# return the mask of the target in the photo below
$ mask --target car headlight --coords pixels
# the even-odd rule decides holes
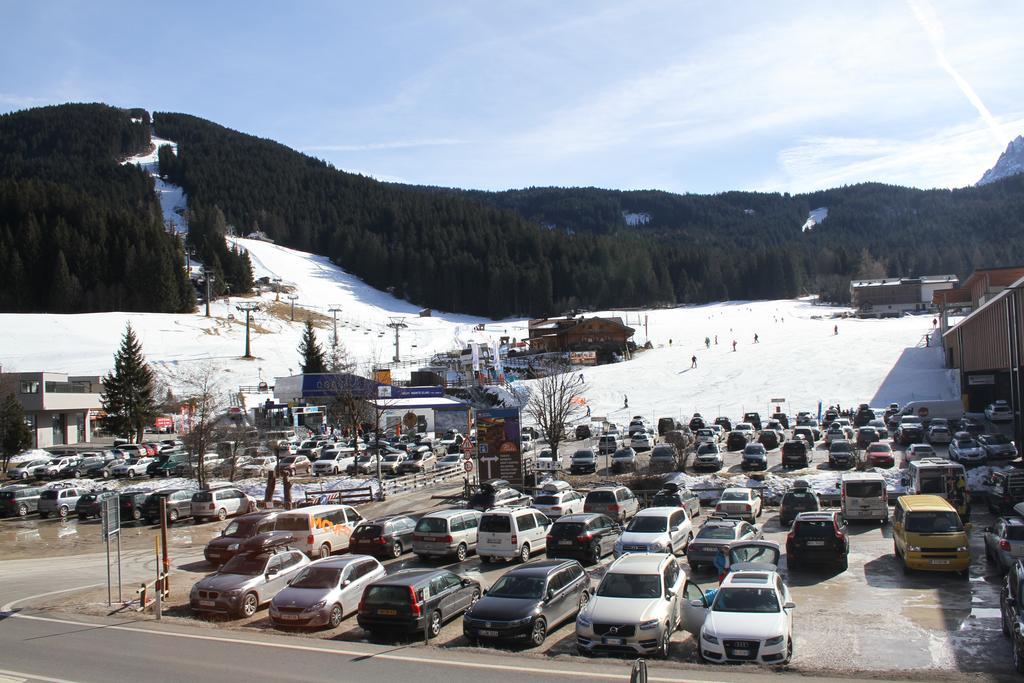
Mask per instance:
[[[921,551],[921,547],[916,545],[908,545],[906,549],[910,552],[919,552]]]
[[[958,552],[967,552],[968,548],[967,546],[960,546],[955,550]]]
[[[316,611],[326,606],[326,601],[322,600],[313,605],[308,607],[303,611],[309,612]]]
[[[234,589],[236,590],[231,590],[223,591],[223,594],[230,597],[237,597],[242,591],[238,589]]]
[[[654,619],[639,623],[639,629],[644,630],[649,630],[657,628],[659,625],[659,620]]]
[[[582,614],[577,617],[576,623],[578,627],[589,628],[592,626],[592,622],[589,618],[585,617]]]
[[[239,546],[239,544],[237,543],[233,543],[228,545],[226,549],[229,551],[234,551],[238,550]]]
[[[784,641],[785,637],[784,635],[778,635],[780,636],[773,637],[765,640],[765,646],[771,646],[780,644]]]
[[[709,634],[705,632],[702,632],[701,635],[702,640],[712,644],[718,644],[719,640],[716,636]]]
[[[662,552],[667,548],[666,544],[662,541],[656,541],[649,545],[649,550],[656,552]]]

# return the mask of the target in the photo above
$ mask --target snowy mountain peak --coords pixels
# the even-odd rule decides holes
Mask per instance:
[[[1010,142],[993,167],[985,172],[976,185],[984,185],[1018,174],[1024,173],[1024,136],[1019,136]]]

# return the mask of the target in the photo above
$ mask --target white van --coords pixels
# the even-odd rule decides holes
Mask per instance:
[[[927,426],[933,418],[942,418],[952,421],[959,421],[963,416],[965,411],[961,399],[951,400],[929,400],[913,401],[906,404],[900,412],[900,415],[910,415],[918,417]]]
[[[232,487],[224,487],[198,491],[192,495],[190,508],[193,519],[196,524],[216,518],[222,522],[229,516],[245,514],[256,510],[256,501],[239,489]]]
[[[483,563],[498,559],[517,559],[521,562],[528,562],[531,554],[546,548],[547,533],[552,523],[550,519],[540,512],[531,508],[496,508],[486,511],[481,518],[478,535],[477,553]]]
[[[294,532],[294,541],[290,545],[301,550],[311,557],[321,558],[328,557],[333,553],[348,551],[349,541],[355,526],[364,519],[353,507],[346,505],[315,505],[285,512],[278,516],[275,530]]]
[[[843,474],[839,484],[841,491],[841,509],[845,517],[849,520],[860,520],[864,519],[877,520],[884,524],[888,519],[888,501],[886,485],[886,481],[882,475],[875,472],[852,472]]]

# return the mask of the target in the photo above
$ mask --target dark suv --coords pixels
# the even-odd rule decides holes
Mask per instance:
[[[361,521],[355,528],[349,540],[349,553],[374,555],[379,558],[396,558],[412,548],[413,533],[417,522],[404,514]]]
[[[829,446],[829,465],[830,469],[849,469],[857,466],[858,462],[858,458],[852,443],[846,440],[835,440]]]
[[[787,528],[800,513],[818,511],[821,506],[817,495],[806,485],[801,486],[799,480],[792,490],[786,492],[781,499],[779,511],[779,524]]]
[[[700,516],[700,499],[693,491],[680,487],[677,483],[667,482],[653,497],[649,507],[682,507],[686,509],[688,515],[691,519]]]
[[[807,442],[803,439],[792,439],[784,442],[781,452],[781,461],[782,467],[787,468],[808,467],[811,461],[810,450]]]
[[[32,512],[37,511],[39,498],[43,490],[41,487],[17,485],[3,488],[0,492],[0,516],[16,516],[23,517]]]
[[[845,518],[839,511],[817,511],[798,514],[787,537],[786,545],[788,566],[790,570],[796,570],[802,567],[805,563],[814,562],[837,564],[844,572],[848,565],[849,542]]]
[[[985,492],[986,502],[989,509],[993,514],[1007,514],[1012,512],[1015,505],[1024,501],[1024,471],[1012,469],[1007,471],[992,471],[990,482],[990,488]]]
[[[104,492],[87,493],[83,494],[78,500],[75,507],[75,511],[79,520],[85,520],[91,517],[101,517],[103,501],[104,499],[118,496],[117,492],[111,491],[102,491]]]
[[[413,569],[399,572],[369,584],[364,591],[358,608],[357,621],[360,627],[375,635],[387,632],[423,633],[426,627],[429,637],[438,637],[443,624],[468,610],[480,598],[482,591],[480,583],[474,579],[460,576],[446,569]]]
[[[260,535],[270,536],[275,530],[277,518],[281,511],[264,510],[242,515],[231,521],[218,537],[211,539],[203,550],[206,561],[214,565],[221,565],[242,552],[242,548],[247,540]]]
[[[191,498],[198,489],[172,488],[154,492],[146,500],[143,506],[143,516],[149,524],[153,524],[158,522],[160,518],[160,499],[167,499],[166,509],[167,520],[172,523],[180,519],[191,517]]]
[[[119,498],[120,510],[120,516],[122,525],[129,521],[140,521],[143,516],[143,507],[150,494],[149,492],[129,491],[120,494]]]
[[[546,541],[548,558],[568,558],[596,564],[604,556],[614,551],[614,547],[622,532],[621,526],[604,514],[596,513],[583,513],[559,517],[548,531]]]

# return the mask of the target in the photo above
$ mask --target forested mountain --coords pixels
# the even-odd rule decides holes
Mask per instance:
[[[183,271],[183,254],[176,238],[165,233],[151,178],[133,165],[121,165],[120,160],[151,145],[148,113],[92,104],[43,107],[0,116],[0,312],[86,312],[111,310],[181,312],[194,308],[192,289]]]

